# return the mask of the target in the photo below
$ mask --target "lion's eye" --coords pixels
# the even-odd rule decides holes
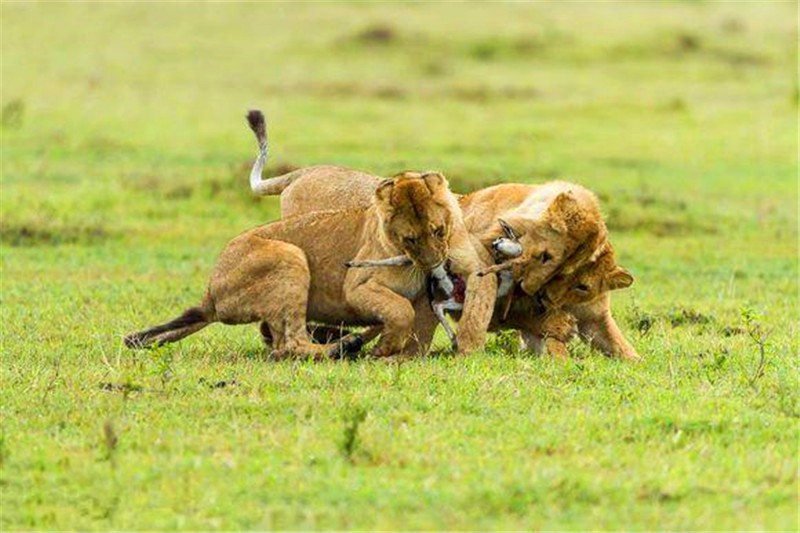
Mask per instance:
[[[549,262],[553,257],[551,254],[546,251],[544,251],[539,255],[539,259],[543,265]]]
[[[443,238],[445,233],[445,228],[442,226],[438,226],[433,232],[433,236],[437,238]]]
[[[575,286],[574,289],[579,292],[586,293],[589,291],[589,287],[585,284],[579,284]]]
[[[405,237],[404,236],[403,241],[406,246],[412,246],[412,247],[417,245],[418,239],[415,237]]]

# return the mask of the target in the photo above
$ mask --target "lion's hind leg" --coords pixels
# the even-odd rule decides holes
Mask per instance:
[[[569,353],[567,345],[577,332],[576,319],[570,314],[560,309],[548,310],[544,315],[537,316],[535,320],[526,327],[521,329],[521,335],[525,348],[539,355],[544,353],[557,359],[564,360],[569,358]]]
[[[326,358],[338,348],[339,344],[315,344],[307,329],[306,316],[311,276],[306,256],[302,249],[290,243],[251,235],[231,248],[230,257],[223,257],[220,262],[233,267],[226,266],[211,289],[215,297],[215,305],[218,321],[230,324],[240,324],[260,321],[262,337],[271,339],[274,354],[276,358],[294,357],[320,359]],[[352,351],[353,340],[344,345]]]
[[[567,349],[567,344],[571,338],[573,338],[577,332],[577,320],[570,314],[562,310],[549,310],[542,319],[541,327],[541,331],[544,341],[546,350],[549,355],[558,359],[565,359],[569,358],[569,353]]]

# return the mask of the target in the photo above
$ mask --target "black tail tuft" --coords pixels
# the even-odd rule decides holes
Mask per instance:
[[[263,113],[259,110],[250,110],[246,117],[249,125],[259,141],[263,140],[266,136],[266,122]]]
[[[364,338],[360,335],[355,334],[351,335],[348,335],[342,338],[329,350],[328,355],[333,359],[343,359],[353,360],[363,347],[364,343]]]
[[[152,343],[153,339],[165,333],[182,329],[191,326],[206,322],[208,319],[202,309],[198,307],[194,307],[187,310],[177,318],[169,322],[153,327],[149,329],[127,335],[124,339],[124,343],[127,348],[138,349],[147,347]]]

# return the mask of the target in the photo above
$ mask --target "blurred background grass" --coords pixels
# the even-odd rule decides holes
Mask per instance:
[[[189,527],[453,527],[513,528],[538,523],[544,527],[796,528],[797,488],[797,112],[797,5],[792,2],[663,2],[555,3],[168,3],[5,3],[2,8],[2,177],[0,201],[3,439],[6,528]],[[277,216],[277,199],[252,199],[246,180],[256,148],[243,116],[253,106],[268,115],[272,153],[270,171],[330,162],[385,175],[406,169],[441,169],[458,193],[499,182],[579,181],[600,195],[621,261],[638,279],[633,287],[614,296],[615,313],[646,361],[639,368],[620,368],[576,346],[577,366],[553,367],[544,361],[503,357],[497,343],[473,361],[427,360],[399,372],[363,366],[265,364],[255,332],[212,327],[170,350],[139,359],[119,350],[121,333],[164,318],[197,299],[217,252],[229,237]],[[367,425],[382,456],[381,476],[340,463],[332,441],[353,403],[371,407]],[[759,358],[740,318],[743,305],[757,308],[770,335],[767,372],[756,388],[747,383]],[[124,429],[117,473],[108,488],[96,443],[106,416]],[[164,393],[119,400],[97,383],[130,381]],[[245,382],[242,387],[210,397],[197,383],[211,374]],[[185,466],[206,456],[208,447],[250,472],[250,478],[235,476],[212,460],[193,470]],[[277,507],[278,519],[260,517],[260,501],[241,497],[251,491]],[[193,503],[210,497],[209,519],[192,522]],[[514,454],[531,448],[531,439],[543,439],[559,453]],[[532,522],[530,513],[542,511],[525,495],[541,493],[547,512]],[[492,395],[507,378],[523,396]],[[550,405],[538,424],[526,406]],[[262,465],[271,468],[270,485],[259,486]],[[392,432],[398,417],[415,423]],[[427,484],[429,470],[448,482]],[[277,407],[245,417],[259,404]],[[213,515],[216,498],[231,505]],[[261,456],[264,433],[273,439]],[[193,437],[203,419],[204,439]]]
[[[154,264],[129,254],[158,243],[153,254],[178,254],[202,258],[196,270],[206,271],[225,238],[277,215],[277,199],[253,199],[245,180],[256,147],[242,117],[248,107],[264,108],[270,123],[273,171],[319,163],[335,163],[387,175],[407,168],[443,170],[458,193],[501,181],[574,180],[599,193],[623,262],[645,281],[634,290],[661,291],[660,281],[703,294],[705,281],[724,284],[747,273],[766,278],[750,296],[757,299],[770,283],[796,289],[797,223],[797,144],[796,7],[792,2],[636,2],[632,3],[388,4],[382,3],[154,4],[3,4],[3,164],[0,237],[34,271],[63,261],[53,243],[111,244],[116,250],[96,246],[65,254],[81,266],[119,259],[122,267],[150,272]],[[667,290],[671,304],[688,294]]]
[[[679,200],[714,195],[696,215],[736,224],[773,215],[791,230],[796,227],[795,118],[797,107],[795,6],[791,3],[666,2],[662,3],[474,4],[174,4],[155,7],[151,4],[4,5],[3,86],[5,136],[4,209],[10,216],[69,204],[69,220],[91,214],[124,231],[142,214],[130,199],[148,195],[147,209],[169,213],[170,223],[191,214],[231,217],[234,198],[250,204],[243,178],[254,147],[241,117],[247,107],[261,107],[268,113],[275,164],[339,163],[386,174],[405,168],[443,169],[460,191],[503,180],[538,181],[555,178],[578,180],[607,195],[623,191],[633,205],[665,199],[663,217],[678,217]],[[623,229],[636,229],[636,221],[619,212]],[[247,213],[265,213],[262,205]]]

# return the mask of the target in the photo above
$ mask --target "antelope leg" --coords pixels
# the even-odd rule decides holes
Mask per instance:
[[[432,304],[433,311],[437,319],[444,328],[453,349],[457,351],[457,343],[456,336],[452,328],[445,315],[444,311],[448,302],[444,301],[445,302],[439,302]]]
[[[373,267],[396,266],[407,266],[412,264],[411,259],[404,255],[389,258],[374,260],[352,260],[345,263],[348,268],[362,268]]]
[[[491,266],[479,271],[477,274],[480,277],[490,274],[492,274],[511,269],[514,265],[518,263],[520,258],[510,260]]]

